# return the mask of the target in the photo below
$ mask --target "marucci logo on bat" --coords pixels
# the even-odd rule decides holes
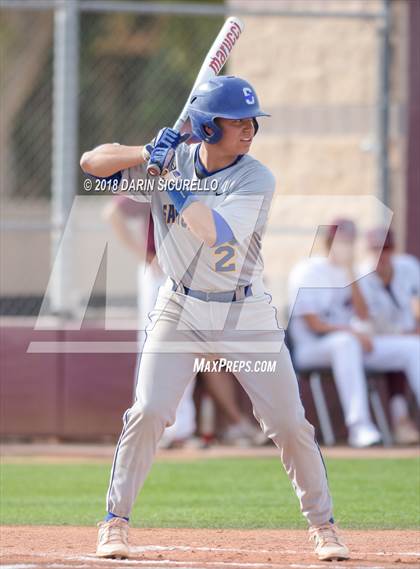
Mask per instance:
[[[216,53],[212,58],[209,65],[213,70],[217,74],[218,74],[226,61],[235,44],[241,33],[241,28],[237,23],[233,23]]]

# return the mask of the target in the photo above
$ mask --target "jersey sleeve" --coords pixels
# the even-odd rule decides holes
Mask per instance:
[[[86,175],[94,179],[105,180],[109,182],[117,181],[118,186],[115,190],[113,185],[112,188],[113,193],[127,197],[140,202],[151,202],[152,193],[150,185],[153,182],[146,183],[149,181],[147,177],[147,163],[142,164],[126,169],[118,171],[106,177],[101,177],[93,175],[88,172],[85,172]],[[119,142],[114,142],[112,145],[119,146]]]
[[[271,203],[275,188],[275,177],[265,168],[258,177],[258,172],[245,177],[240,186],[229,194],[224,201],[214,208],[217,213],[222,216],[231,229],[235,239],[239,244],[249,237],[255,232],[262,232],[266,224]]]

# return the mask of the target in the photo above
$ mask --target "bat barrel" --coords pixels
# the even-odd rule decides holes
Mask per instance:
[[[206,56],[182,111],[174,125],[174,129],[180,131],[182,127],[188,118],[188,108],[192,93],[200,84],[218,75],[229,57],[232,50],[244,29],[244,23],[236,17],[230,16],[224,23]],[[158,176],[163,174],[158,165],[151,163],[147,166],[147,171],[150,176]]]
[[[228,59],[233,48],[244,29],[244,23],[238,18],[231,15],[224,23],[206,56],[183,108],[174,126],[174,130],[180,130],[188,117],[188,108],[192,93],[201,84],[218,75]]]

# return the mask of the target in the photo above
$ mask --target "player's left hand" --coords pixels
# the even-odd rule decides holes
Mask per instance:
[[[151,145],[147,145],[147,149],[150,155],[148,170],[151,165],[160,175],[164,175],[173,168],[173,160],[175,155],[175,151],[178,145],[186,141],[191,136],[187,133],[182,134],[174,129],[168,128],[161,129]]]

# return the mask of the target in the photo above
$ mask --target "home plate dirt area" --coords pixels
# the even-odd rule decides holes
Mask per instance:
[[[296,569],[339,568],[351,567],[379,569],[393,567],[420,568],[420,533],[412,530],[363,531],[347,530],[341,532],[351,551],[352,559],[344,562],[320,562],[314,556],[306,532],[302,530],[238,530],[142,529],[130,529],[131,556],[126,560],[113,560],[99,559],[94,556],[96,537],[96,527],[42,526],[1,526],[1,566],[6,569],[30,569],[39,567],[47,569],[109,567],[130,567],[212,569],[224,567],[241,568],[271,569],[291,568]]]

